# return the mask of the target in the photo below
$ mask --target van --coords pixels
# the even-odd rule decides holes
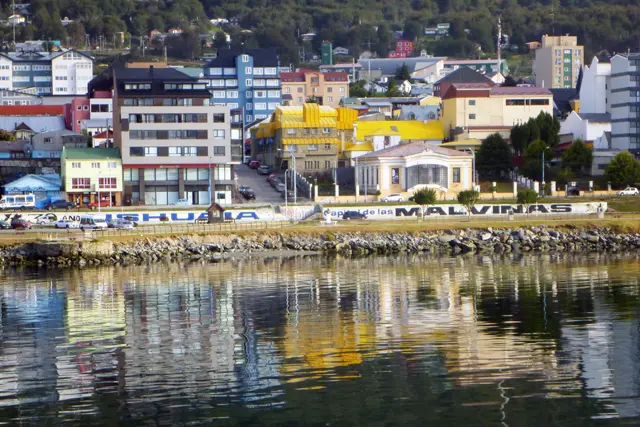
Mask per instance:
[[[101,218],[97,218],[92,216],[85,216],[81,217],[79,227],[81,230],[92,229],[107,229],[108,225],[105,219]]]
[[[4,195],[0,201],[0,210],[6,210],[10,209],[14,210],[19,209],[36,209],[36,198],[34,194],[28,194],[26,195]]]

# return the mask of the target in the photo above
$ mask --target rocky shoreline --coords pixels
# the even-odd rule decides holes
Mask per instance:
[[[451,255],[471,253],[556,252],[620,252],[640,249],[640,234],[617,233],[608,228],[572,229],[555,229],[542,226],[513,229],[490,228],[398,233],[383,233],[377,232],[298,234],[265,235],[257,234],[244,236],[224,235],[198,235],[169,238],[143,239],[122,243],[107,241],[83,242],[40,242],[10,245],[0,248],[0,265],[4,267],[24,265],[33,265],[55,267],[69,267],[94,265],[136,264],[172,260],[211,260],[251,253],[311,253],[350,256],[364,256],[376,254],[411,253],[428,253],[442,255]]]

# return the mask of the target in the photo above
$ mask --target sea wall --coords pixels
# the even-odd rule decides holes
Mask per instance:
[[[475,229],[397,233],[380,232],[326,233],[284,233],[276,235],[255,234],[242,236],[230,235],[200,235],[152,239],[146,238],[120,243],[107,241],[85,242],[40,242],[9,245],[0,248],[0,262],[2,266],[20,265],[77,266],[108,264],[124,264],[154,262],[163,260],[208,259],[219,258],[221,254],[246,254],[264,252],[298,251],[353,256],[407,252],[413,253],[422,252],[446,255],[471,253],[558,252],[627,251],[640,249],[640,234],[619,234],[607,228],[575,229],[555,229],[542,226],[525,228],[511,229]]]

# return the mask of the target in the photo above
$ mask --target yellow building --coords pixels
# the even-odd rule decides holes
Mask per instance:
[[[547,88],[523,87],[492,87],[483,83],[454,83],[447,90],[443,97],[441,117],[445,137],[451,140],[476,138],[484,140],[488,135],[497,132],[508,138],[512,127],[525,122],[543,112],[553,115],[553,96]]]
[[[100,200],[104,205],[121,206],[123,186],[122,164],[119,150],[114,148],[71,148],[63,147],[61,159],[61,173],[63,188],[66,194],[66,199],[84,205],[96,202]]]
[[[301,106],[310,98],[315,98],[320,105],[329,106],[336,108],[340,106],[340,102],[343,98],[348,97],[349,89],[349,75],[345,72],[323,72],[302,69],[297,72],[281,72],[280,76],[282,88],[283,100],[290,106]]]
[[[555,36],[543,35],[541,44],[535,51],[534,73],[537,87],[556,88],[575,88],[584,62],[584,47],[578,44],[576,36]]]

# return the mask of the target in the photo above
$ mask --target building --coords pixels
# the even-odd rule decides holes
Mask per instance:
[[[34,194],[36,199],[36,207],[42,209],[46,204],[47,200],[55,200],[60,198],[61,192],[61,178],[59,174],[28,174],[1,186],[4,188],[4,194],[23,195],[30,194]]]
[[[429,27],[425,28],[424,33],[426,35],[437,39],[441,39],[449,36],[450,27],[450,23],[439,23],[434,27]]]
[[[237,145],[231,145],[231,119],[229,106],[210,104],[211,95],[205,84],[175,69],[167,68],[126,68],[114,65],[92,80],[89,86],[89,98],[100,91],[110,91],[113,95],[113,135],[115,146],[121,150],[124,179],[124,204],[169,205],[184,197],[194,204],[210,204],[213,199],[220,204],[231,204],[233,165],[242,162],[242,141]]]
[[[451,197],[463,190],[472,189],[472,154],[420,142],[411,142],[388,147],[365,154],[359,157],[356,169],[356,175],[361,189],[367,186],[371,188],[378,188],[382,195],[393,193],[412,193],[422,188],[434,188],[439,192]]]
[[[360,59],[359,62],[362,66],[360,75],[357,79],[376,80],[386,77],[389,78],[395,78],[397,70],[404,65],[407,66],[412,79],[433,83],[442,77],[442,72],[444,65],[444,58],[432,57],[408,57],[406,58],[382,58]]]
[[[580,110],[579,90],[572,88],[551,88],[550,90],[553,96],[554,108],[554,114],[560,119],[564,119],[568,117],[571,112]]]
[[[342,100],[349,95],[349,81],[348,74],[343,72],[326,72],[322,73],[317,71],[301,69],[296,72],[281,72],[280,76],[282,87],[283,99],[287,102],[289,106],[299,106],[304,104],[309,98],[313,98],[321,105],[331,106],[335,108],[339,107]]]
[[[267,118],[282,102],[279,60],[275,49],[219,49],[217,57],[208,63],[204,68],[204,77],[208,82],[208,88],[211,92],[212,103],[219,105],[226,105],[233,109],[244,109],[244,120],[246,124]]]
[[[15,105],[19,106],[30,105],[43,105],[43,99],[42,95],[37,95],[34,87],[29,89],[15,90],[0,90],[0,105],[7,106],[11,106]]]
[[[562,135],[572,134],[573,139],[580,139],[592,142],[601,137],[606,132],[611,132],[612,125],[611,116],[607,113],[591,113],[577,112],[573,111],[561,124],[560,133]]]
[[[637,156],[640,156],[640,79],[638,75],[640,71],[640,52],[623,55],[615,55],[611,60],[611,75],[609,88],[610,94],[607,100],[608,105],[610,101],[611,119],[611,148],[618,151],[627,150]]]
[[[0,129],[12,132],[16,132],[18,139],[30,139],[31,135],[41,132],[52,131],[65,129],[64,110],[63,106],[33,105],[26,106],[0,106]]]
[[[66,129],[61,130],[57,130],[38,133],[31,137],[31,146],[32,158],[60,158],[64,147],[73,148],[87,148],[87,136],[82,134],[70,131]]]
[[[441,71],[441,78],[461,68],[466,67],[482,74],[486,74],[499,73],[508,74],[508,62],[504,59],[485,59],[479,60],[457,59],[446,59],[443,63],[443,67]]]
[[[448,88],[455,83],[482,83],[493,87],[495,84],[492,80],[478,72],[468,67],[460,67],[453,71],[434,83],[433,88],[434,97],[442,97],[443,94],[447,92]]]
[[[395,49],[390,51],[388,54],[388,58],[405,58],[410,56],[413,51],[413,42],[406,40],[400,39],[396,41],[396,45]]]
[[[583,69],[582,81],[579,89],[580,108],[580,112],[601,114],[606,113],[611,113],[611,94],[609,88],[611,81],[611,62],[609,56],[604,56],[598,57],[594,56],[590,65],[585,65]]]
[[[322,72],[339,72],[348,73],[349,83],[352,83],[356,81],[361,79],[361,75],[362,65],[356,62],[357,63],[349,63],[329,65],[320,65],[318,69]]]
[[[332,65],[333,63],[333,47],[331,42],[329,41],[323,41],[321,47],[321,63],[324,65]]]
[[[87,86],[93,75],[93,60],[91,56],[82,52],[71,49],[49,53],[28,51],[24,52],[0,53],[0,89],[16,90],[35,87],[37,94],[48,95],[83,95],[87,93]]]
[[[441,116],[445,137],[451,140],[473,138],[484,139],[489,135],[497,132],[508,138],[513,125],[527,122],[530,118],[538,116],[542,111],[553,115],[553,100],[551,92],[547,89],[543,88],[509,87],[494,87],[485,83],[453,83],[442,96],[443,102]]]
[[[555,36],[543,35],[542,39],[541,46],[535,50],[534,73],[537,87],[556,88],[574,88],[576,87],[581,68],[584,63],[584,47],[579,45],[576,36]]]
[[[439,114],[440,108],[439,103],[435,105],[420,105],[416,106],[412,105],[402,106],[400,110],[398,117],[399,120],[416,120],[420,121],[439,120]]]
[[[62,191],[64,191],[66,200],[74,202],[79,205],[87,205],[94,202],[110,200],[113,206],[122,206],[123,172],[120,151],[114,148],[71,148],[63,147],[61,162]]]

